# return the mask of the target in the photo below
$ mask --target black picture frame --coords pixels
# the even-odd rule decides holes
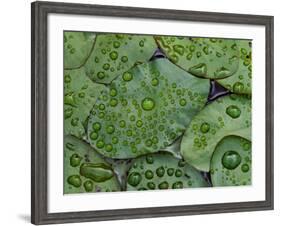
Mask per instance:
[[[237,14],[175,10],[111,6],[67,3],[47,2],[39,2],[31,3],[31,37],[32,57],[31,61],[32,75],[31,109],[32,115],[31,125],[32,129],[32,149],[31,158],[32,162],[31,173],[32,178],[31,187],[31,223],[36,224],[65,223],[110,220],[140,218],[157,217],[178,216],[182,215],[203,214],[235,212],[245,211],[272,210],[274,201],[273,194],[273,146],[274,142],[273,129],[274,124],[273,109],[274,105],[273,96],[273,54],[273,32],[274,20],[273,16],[269,16]],[[55,213],[48,213],[47,204],[48,197],[47,180],[47,154],[48,141],[47,136],[48,126],[48,122],[47,67],[47,36],[48,32],[47,25],[47,18],[50,13],[62,14],[85,15],[136,18],[157,19],[204,22],[237,24],[260,25],[265,27],[266,41],[266,75],[265,79],[266,93],[266,104],[265,108],[266,118],[266,144],[265,149],[266,155],[265,162],[266,188],[265,201],[254,201],[234,203],[211,204],[159,207],[107,210]]]

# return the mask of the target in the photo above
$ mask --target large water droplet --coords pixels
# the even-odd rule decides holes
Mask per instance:
[[[200,131],[203,133],[207,133],[209,131],[210,127],[209,123],[203,122],[205,123],[202,123],[200,127]]]
[[[205,76],[207,71],[207,65],[205,63],[202,63],[198,64],[194,66],[190,67],[188,71],[192,74],[196,75],[197,76]]]
[[[151,98],[147,98],[149,97],[145,98],[144,98],[141,103],[142,108],[147,111],[148,111],[152,110],[155,106],[155,103],[153,99]]]
[[[76,167],[80,165],[82,158],[83,157],[81,157],[77,154],[73,154],[70,158],[70,164],[72,167]]]
[[[160,167],[156,169],[156,173],[158,177],[163,177],[165,172],[165,170],[163,166],[161,167]]]
[[[184,47],[181,45],[174,45],[173,47],[174,51],[180,55],[183,55],[184,53]]]
[[[111,56],[109,57],[113,60],[116,60],[118,57],[118,53],[116,51],[112,51],[109,55]]]
[[[241,111],[238,107],[234,105],[231,105],[226,108],[226,113],[231,117],[235,119],[239,117],[241,115]]]
[[[113,173],[110,167],[109,167],[103,163],[96,163],[98,164],[90,163],[85,163],[81,165],[80,170],[80,174],[85,177],[93,180],[97,182],[103,182],[113,177]]]
[[[124,72],[122,77],[124,81],[126,81],[127,82],[132,80],[133,76],[131,72]]]
[[[226,77],[230,75],[230,71],[226,68],[224,67],[222,67],[216,71],[215,74],[217,78],[222,78]]]
[[[249,165],[247,164],[243,164],[241,167],[242,172],[246,173],[247,172],[249,171]]]
[[[235,151],[231,150],[226,152],[225,152],[222,158],[222,165],[226,168],[232,170],[239,166],[239,165],[241,162],[241,156]]]
[[[116,128],[112,125],[110,125],[106,127],[106,131],[109,135],[110,134],[114,133],[115,129]]]
[[[101,124],[99,122],[95,122],[95,124],[94,122],[92,126],[93,130],[98,131],[101,129]]]
[[[135,187],[136,186],[141,182],[142,178],[141,174],[137,172],[134,172],[130,174],[128,178],[128,182],[131,186]]]
[[[151,170],[147,170],[145,173],[145,177],[148,179],[152,179],[154,175],[152,171]]]
[[[179,189],[183,188],[183,183],[180,181],[176,182],[172,185],[173,190],[174,189]]]
[[[155,185],[153,182],[148,182],[147,185],[148,188],[152,190],[154,190],[156,186]]]
[[[168,189],[169,187],[169,185],[167,181],[163,181],[165,182],[161,182],[158,186],[159,189]]]
[[[75,103],[74,93],[73,92],[65,94],[64,99],[64,104],[69,105],[73,107],[76,107],[76,101]]]
[[[93,189],[93,182],[89,180],[85,181],[83,185],[86,192],[91,192]]]
[[[81,186],[82,182],[82,181],[79,175],[72,175],[68,177],[67,182],[71,185],[77,188]]]

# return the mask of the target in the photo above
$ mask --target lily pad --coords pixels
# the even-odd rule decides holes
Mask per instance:
[[[167,189],[176,189],[192,187],[207,187],[208,183],[204,179],[201,173],[181,160],[174,158],[171,154],[167,153],[155,153],[157,154],[152,154],[135,159],[131,168],[128,173],[127,182],[127,190],[144,190]]]
[[[97,34],[94,49],[85,65],[85,70],[87,75],[91,80],[96,82],[108,84],[119,75],[131,68],[136,62],[145,62],[149,60],[155,51],[157,47],[156,43],[152,36],[135,35],[119,34]]]
[[[213,156],[211,160],[211,178],[213,186],[232,186],[251,185],[251,141],[237,136],[227,136],[220,141],[217,146],[214,152]]]
[[[228,39],[206,38],[191,38],[183,37],[161,36],[156,36],[157,43],[171,61],[190,73],[196,76],[201,77],[215,79],[219,79],[228,77],[232,75],[236,72],[238,68],[239,58],[239,50],[237,44],[235,40]]]
[[[65,134],[70,134],[74,135],[79,138],[85,137],[85,131],[84,124],[97,98],[105,87],[104,85],[100,84],[96,84],[91,81],[85,74],[83,68],[79,69],[71,70],[64,70],[64,130]]]
[[[252,55],[251,42],[248,40],[237,40],[237,45],[239,48],[240,53],[239,66],[238,70],[231,76],[227,78],[216,81],[226,88],[235,93],[242,94],[251,94],[252,88]]]
[[[119,76],[103,91],[94,106],[88,121],[88,140],[93,147],[104,156],[122,159],[127,158],[131,158],[148,153],[156,152],[174,142],[178,137],[182,135],[193,116],[195,115],[202,109],[206,102],[210,86],[209,80],[197,78],[191,75],[170,62],[169,60],[163,58],[146,63],[137,65]]]
[[[64,68],[67,69],[76,69],[80,67],[85,63],[91,52],[92,51],[95,39],[95,34],[90,32],[71,32],[67,31],[65,32],[64,33]]]
[[[120,187],[116,177],[110,165],[92,148],[86,143],[72,136],[65,136],[64,145],[64,194],[76,193],[89,192],[99,192],[120,191]]]
[[[224,137],[230,135],[235,135],[243,137],[251,141],[251,99],[247,96],[231,94],[233,95],[221,97],[212,102],[208,105],[193,118],[186,131],[183,137],[181,145],[181,153],[186,162],[198,169],[206,172],[210,170],[210,160],[217,144]]]

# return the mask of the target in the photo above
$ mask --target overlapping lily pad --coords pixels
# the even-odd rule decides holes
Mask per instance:
[[[117,34],[97,34],[94,49],[90,56],[85,65],[85,70],[89,78],[93,81],[107,84],[111,82],[117,75],[121,74],[131,68],[135,63],[140,62],[145,62],[149,60],[155,51],[157,47],[156,43],[152,36],[135,35]]]
[[[85,135],[85,131],[84,124],[97,98],[105,87],[104,85],[100,84],[96,84],[91,81],[85,74],[84,70],[83,69],[67,70],[64,71],[64,130],[65,134],[71,134],[81,138]]]
[[[131,158],[148,153],[155,152],[162,148],[166,147],[182,135],[193,116],[199,112],[206,103],[210,85],[208,80],[195,77],[176,66],[166,59],[159,59],[148,63],[137,65],[119,76],[109,85],[108,89],[103,90],[102,94],[96,102],[89,118],[88,129],[88,139],[92,146],[105,156],[113,158]]]
[[[209,171],[211,158],[217,144],[224,137],[230,135],[235,135],[243,137],[246,139],[251,140],[251,99],[246,96],[232,94],[232,95],[219,98],[205,107],[200,113],[193,118],[186,131],[183,137],[181,145],[181,153],[184,158],[189,164],[202,171]]]
[[[226,88],[235,93],[242,94],[250,94],[252,90],[252,57],[251,42],[248,40],[238,40],[237,43],[240,53],[239,65],[238,69],[233,75],[229,77],[224,79],[218,80],[216,81]]]
[[[95,34],[90,32],[73,32],[68,31],[64,32],[64,68],[67,69],[73,69],[81,67],[86,61],[92,51],[95,39]]]
[[[157,42],[160,47],[166,54],[169,59],[173,62],[178,65],[182,68],[195,76],[208,78],[215,79],[219,79],[228,77],[232,75],[237,71],[239,62],[239,49],[235,40],[227,39],[205,38],[191,38],[183,37],[161,36],[156,37]]]
[[[149,154],[149,155],[140,157],[134,160],[134,162],[128,173],[127,184],[127,190],[144,190],[167,189],[176,189],[192,187],[206,187],[209,185],[202,176],[201,173],[181,160],[174,158],[171,154],[167,153],[157,153],[155,154]]]
[[[92,148],[86,143],[72,136],[65,136],[64,145],[64,193],[67,194],[71,193],[94,192],[100,192],[119,191],[120,187],[116,177],[110,165]]]
[[[212,157],[211,162],[211,178],[213,186],[230,186],[251,185],[251,142],[248,140],[241,137],[235,136],[227,136],[220,141],[217,146]]]

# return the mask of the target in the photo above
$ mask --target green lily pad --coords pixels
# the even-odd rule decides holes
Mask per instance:
[[[213,186],[232,186],[251,185],[251,141],[237,136],[227,136],[220,141],[217,146],[212,157],[211,162],[211,178]]]
[[[200,172],[195,169],[187,164],[168,153],[155,153],[135,159],[128,173],[127,182],[127,190],[144,190],[167,189],[176,189],[192,187],[207,187],[208,184],[200,173]]]
[[[235,93],[242,94],[251,94],[252,88],[252,56],[251,42],[248,40],[240,40],[236,42],[240,52],[239,67],[237,71],[231,76],[227,78],[216,81],[226,88]]]
[[[84,124],[97,98],[105,87],[104,85],[100,84],[96,84],[91,81],[85,74],[84,70],[83,69],[67,70],[64,71],[64,130],[65,134],[71,134],[81,138],[85,135],[85,131]]]
[[[98,152],[107,157],[123,159],[126,158],[131,158],[148,153],[156,152],[174,142],[178,137],[182,135],[193,116],[197,114],[206,103],[210,87],[209,80],[197,78],[191,75],[170,62],[169,60],[163,58],[146,63],[137,65],[119,76],[103,91],[94,106],[88,121],[88,139],[90,143]]]
[[[120,191],[120,187],[117,179],[110,165],[92,148],[86,143],[73,136],[65,136],[64,145],[64,194],[76,193],[89,192],[99,192]]]
[[[137,62],[146,62],[151,58],[157,47],[155,41],[152,36],[135,35],[117,34],[98,34],[96,38],[94,49],[85,65],[85,70],[88,76],[91,80],[96,82],[108,84],[109,83],[120,74],[121,74],[129,69]]]
[[[64,34],[64,68],[67,69],[73,69],[81,67],[86,61],[92,51],[95,39],[95,34],[90,32],[73,32],[65,31]]]
[[[202,171],[210,171],[210,160],[217,144],[224,137],[230,135],[235,135],[243,137],[251,141],[251,99],[245,96],[232,94],[232,95],[219,98],[208,105],[193,118],[184,135],[181,144],[181,153],[187,163]]]
[[[226,39],[204,38],[191,38],[183,37],[161,36],[156,36],[157,43],[171,61],[190,73],[196,76],[201,77],[215,79],[219,79],[228,77],[232,75],[236,72],[238,68],[239,58],[239,50],[235,40]]]

